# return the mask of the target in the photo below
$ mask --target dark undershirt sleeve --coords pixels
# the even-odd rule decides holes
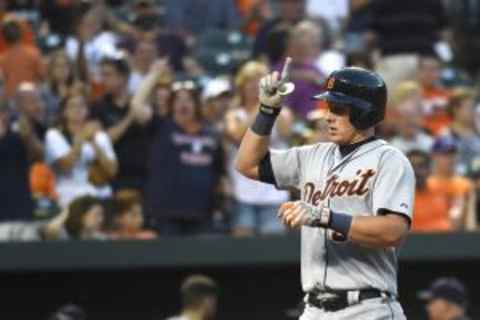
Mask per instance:
[[[379,215],[387,215],[392,214],[400,216],[404,218],[408,223],[409,229],[411,226],[411,218],[408,214],[400,212],[393,211],[386,209],[379,209],[378,212]]]
[[[261,161],[259,165],[259,180],[262,182],[270,184],[277,186],[276,180],[275,179],[270,157],[270,152],[268,152],[265,156]]]

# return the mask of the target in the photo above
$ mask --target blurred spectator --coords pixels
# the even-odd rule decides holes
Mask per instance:
[[[389,88],[395,87],[399,82],[413,79],[417,65],[418,55],[432,54],[436,43],[441,40],[441,33],[447,28],[447,21],[441,1],[435,0],[419,0],[415,2],[390,0],[371,0],[370,5],[371,15],[369,28],[374,39],[375,46],[380,50],[381,58],[377,65],[376,69],[383,77]]]
[[[0,155],[0,171],[1,180],[0,187],[0,194],[2,194],[2,201],[0,201],[0,221],[28,221],[32,219],[33,204],[29,186],[28,174],[30,166],[30,160],[34,159],[36,142],[31,130],[26,130],[14,131],[11,127],[11,114],[6,103],[0,104]]]
[[[75,198],[68,206],[68,215],[64,223],[65,231],[68,239],[83,240],[103,240],[107,239],[107,236],[101,232],[104,220],[104,210],[101,203],[98,199],[88,195]]]
[[[334,1],[326,0],[307,0],[306,9],[307,15],[310,17],[320,17],[326,20],[329,26],[335,34],[339,34],[341,32],[348,14],[349,10],[350,0],[338,0]]]
[[[167,26],[172,30],[178,30],[184,33],[198,35],[211,29],[235,29],[239,27],[240,23],[239,16],[235,4],[233,0],[185,0],[181,1],[173,0],[166,0],[165,3]]]
[[[419,299],[425,301],[429,320],[466,320],[470,319],[467,315],[467,308],[469,304],[467,291],[464,284],[456,278],[437,278],[428,289],[421,291],[418,294]]]
[[[133,94],[138,88],[140,84],[147,74],[154,61],[157,59],[158,55],[157,49],[153,41],[141,41],[136,44],[133,52],[132,63],[132,70],[130,74],[128,88],[130,93]]]
[[[179,315],[166,319],[169,320],[214,320],[216,317],[219,292],[219,288],[213,279],[203,275],[193,275],[186,278],[182,284],[180,290],[182,309]]]
[[[118,55],[118,51],[116,47],[117,35],[110,31],[106,31],[102,29],[103,16],[96,9],[91,9],[81,16],[76,27],[75,33],[67,38],[65,44],[65,51],[71,60],[78,60],[79,56],[83,55],[87,64],[87,67],[94,81],[98,81],[99,75],[99,66],[102,60],[107,57],[114,57]]]
[[[77,95],[66,99],[61,111],[61,119],[58,127],[49,129],[46,135],[46,160],[53,168],[57,177],[56,189],[59,196],[59,203],[63,208],[73,199],[84,194],[89,194],[104,198],[109,196],[113,193],[109,184],[111,178],[115,176],[118,167],[116,157],[109,136],[101,128],[99,123],[95,121],[88,121],[88,109],[84,97]]]
[[[40,1],[40,11],[43,18],[47,25],[48,30],[53,34],[57,34],[65,36],[74,32],[73,26],[79,13],[79,1],[65,0],[52,0],[48,1]]]
[[[292,27],[298,22],[305,17],[305,0],[280,0],[278,4],[278,14],[271,19],[266,21],[260,28],[257,34],[253,50],[253,57],[255,58],[268,59],[270,64],[273,65],[278,63],[280,58],[283,57],[285,47],[279,46],[277,49],[272,42],[281,43],[286,41],[288,36],[288,32],[282,32],[278,33],[279,30],[287,30]],[[275,57],[270,56],[268,51],[278,51],[273,53]],[[279,37],[272,37],[272,33],[277,33]],[[273,50],[270,48],[276,48]]]
[[[21,221],[0,223],[0,242],[5,241],[14,242],[55,240],[66,239],[65,234],[64,225],[68,215],[68,211],[65,210],[48,221],[35,222]]]
[[[42,220],[50,218],[59,213],[60,209],[57,201],[58,199],[58,195],[56,191],[56,178],[52,169],[45,162],[36,162],[31,166],[30,173],[30,186],[32,197],[34,200],[34,206],[33,217],[38,220]]]
[[[33,83],[23,82],[19,85],[14,98],[14,107],[17,113],[17,121],[13,123],[13,128],[22,134],[30,137],[31,143],[33,160],[39,160],[43,158],[44,154],[44,142],[46,131],[46,108],[39,91]]]
[[[17,22],[20,28],[21,32],[21,41],[24,45],[35,46],[35,35],[33,31],[31,26],[27,20],[22,18],[15,14],[7,11],[3,11],[0,4],[0,20],[2,24],[11,21]],[[8,46],[4,34],[0,32],[0,53],[4,53]]]
[[[87,315],[85,311],[82,307],[72,304],[66,304],[58,309],[56,312],[49,316],[50,317],[46,320],[87,320]]]
[[[423,126],[433,135],[437,135],[451,124],[452,118],[447,112],[447,108],[449,93],[446,89],[442,87],[440,83],[441,73],[441,62],[437,56],[433,55],[421,55],[418,60],[417,79],[421,87],[424,112],[424,122]]]
[[[20,25],[16,20],[10,20],[2,24],[2,33],[5,39],[8,48],[5,51],[0,57],[0,70],[2,73],[5,83],[5,95],[12,98],[18,86],[21,82],[32,82],[36,84],[43,80],[45,75],[45,67],[42,61],[41,55],[37,48],[25,44],[21,42],[22,32]]]
[[[297,116],[305,118],[308,113],[316,107],[316,102],[310,98],[323,89],[323,81],[325,77],[320,71],[314,63],[314,59],[317,57],[320,38],[320,31],[314,23],[305,21],[298,24],[292,29],[288,39],[288,44],[286,54],[292,58],[290,77],[291,81],[295,84],[295,91],[286,98],[285,102]],[[275,68],[280,70],[280,66],[283,66],[283,62]]]
[[[452,38],[455,62],[456,65],[471,76],[475,81],[479,81],[480,61],[480,56],[474,53],[480,51],[480,40],[478,36],[480,29],[480,21],[478,18],[480,15],[480,0],[446,0],[447,12],[450,16],[452,29]]]
[[[419,150],[410,150],[407,154],[414,170],[416,180],[416,184],[414,208],[414,214],[411,228],[413,232],[448,232],[453,231],[453,226],[449,212],[449,199],[445,192],[440,193],[433,190],[431,184],[427,183],[431,173],[431,160],[430,156],[427,152]]]
[[[259,62],[251,61],[242,66],[235,79],[239,106],[228,111],[225,118],[225,133],[230,143],[228,147],[229,165],[228,164],[229,174],[233,187],[233,194],[236,204],[234,211],[233,232],[234,236],[251,236],[257,234],[267,234],[284,232],[284,228],[275,216],[281,203],[288,200],[288,192],[277,190],[271,185],[249,179],[241,175],[234,167],[234,159],[243,136],[253,121],[258,110],[258,82],[268,71],[267,66]],[[293,119],[292,114],[288,108],[283,108],[274,127],[271,139],[271,147],[276,148],[286,148],[291,126]]]
[[[328,125],[326,119],[326,109],[318,109],[310,112],[307,116],[307,125],[310,130],[304,136],[305,141],[302,143],[300,143],[301,145],[306,144],[313,144],[321,142],[328,142]]]
[[[269,0],[236,0],[236,4],[239,12],[243,20],[242,23],[242,31],[251,36],[255,36],[258,31],[260,25],[272,16],[272,9]]]
[[[476,227],[476,210],[475,205],[476,203],[474,189],[470,180],[464,177],[455,174],[456,162],[458,154],[458,149],[454,141],[448,137],[441,137],[436,140],[432,148],[433,166],[433,174],[428,178],[428,183],[432,190],[440,194],[443,193],[447,195],[449,199],[449,215],[452,222],[452,226],[454,230],[474,230]]]
[[[308,20],[301,23],[302,27],[308,29],[306,30],[310,35],[314,54],[315,64],[320,71],[326,76],[336,70],[340,69],[346,66],[347,62],[352,66],[363,66],[359,63],[359,59],[355,60],[347,61],[348,57],[341,51],[336,48],[334,36],[328,26],[327,22],[324,19],[318,18],[315,20]]]
[[[400,83],[392,95],[391,104],[389,108],[394,109],[392,114],[388,122],[394,124],[397,135],[392,138],[390,143],[406,154],[411,150],[416,149],[426,152],[430,151],[434,141],[432,137],[423,131],[422,126],[422,120],[423,110],[421,102],[421,93],[420,88],[416,82],[410,81]]]
[[[133,188],[139,190],[143,189],[146,176],[148,152],[150,140],[150,133],[145,122],[140,121],[141,116],[137,110],[131,106],[128,90],[128,82],[130,71],[127,61],[123,59],[106,58],[102,61],[101,66],[102,83],[107,93],[92,107],[92,118],[99,120],[107,132],[110,139],[114,145],[115,152],[117,156],[119,165],[118,173],[113,183],[114,189],[129,188]]]
[[[203,107],[203,113],[205,120],[217,128],[220,132],[224,132],[224,122],[223,120],[226,113],[230,108],[232,104],[232,87],[228,78],[222,78],[218,77],[208,81],[202,93]]]
[[[142,200],[139,191],[124,189],[116,192],[114,199],[114,210],[112,220],[112,229],[109,233],[110,237],[115,240],[131,239],[138,240],[148,240],[156,238],[157,234],[153,231],[144,229],[144,220],[142,204]]]
[[[59,111],[61,102],[71,93],[71,90],[75,80],[74,69],[74,64],[62,49],[58,51],[54,52],[49,56],[48,70],[46,80],[41,88],[42,90],[42,96],[46,103],[47,107],[47,123],[52,124],[57,121],[56,117]]]
[[[178,80],[172,84],[171,110],[167,117],[154,116],[152,120],[155,131],[149,155],[149,169],[145,191],[147,212],[152,223],[161,235],[193,235],[207,232],[210,228],[212,215],[215,209],[215,197],[219,187],[224,170],[224,154],[221,138],[203,119],[199,90],[194,82],[190,80]],[[152,67],[152,72],[148,75],[134,99],[132,105],[139,109],[148,106],[148,98],[151,94],[156,82],[164,69],[164,61]]]
[[[343,37],[344,43],[344,49],[347,54],[368,54],[369,49],[368,46],[369,35],[368,31],[371,17],[371,12],[369,4],[371,0],[351,0],[350,2],[349,15],[345,27],[345,32]]]
[[[153,90],[152,105],[154,114],[160,117],[164,117],[168,115],[171,111],[170,101],[171,99],[171,85],[173,81],[174,76],[169,68],[166,68],[159,76],[157,80],[155,88]]]
[[[468,174],[470,168],[474,162],[480,159],[480,136],[475,125],[475,96],[473,90],[466,88],[455,88],[451,94],[447,110],[449,114],[453,119],[452,124],[441,133],[449,136],[453,139],[457,146],[458,150],[457,173],[464,175]]]

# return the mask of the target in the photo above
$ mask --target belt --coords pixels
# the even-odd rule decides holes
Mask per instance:
[[[306,302],[311,305],[326,311],[337,311],[352,305],[357,304],[365,300],[376,298],[390,298],[394,297],[390,293],[381,291],[377,289],[361,289],[363,290],[345,291],[313,291],[308,293],[306,297]]]

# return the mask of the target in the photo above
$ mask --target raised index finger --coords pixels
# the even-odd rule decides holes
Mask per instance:
[[[281,74],[280,81],[281,83],[285,83],[289,81],[289,77],[291,61],[292,60],[291,57],[287,57],[284,64]]]

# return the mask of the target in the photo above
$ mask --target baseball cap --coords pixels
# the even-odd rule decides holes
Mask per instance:
[[[202,93],[202,96],[203,100],[206,100],[218,97],[223,94],[228,93],[232,90],[231,85],[228,79],[227,79],[219,77],[208,81]]]
[[[444,154],[449,153],[453,153],[457,152],[457,147],[456,143],[453,138],[447,136],[445,137],[440,137],[436,139],[432,147],[432,152],[435,153],[440,153]]]
[[[434,280],[429,289],[423,290],[418,293],[418,298],[422,300],[431,300],[441,298],[453,303],[460,305],[466,305],[468,300],[467,291],[465,287],[461,281],[455,278],[442,277]]]

